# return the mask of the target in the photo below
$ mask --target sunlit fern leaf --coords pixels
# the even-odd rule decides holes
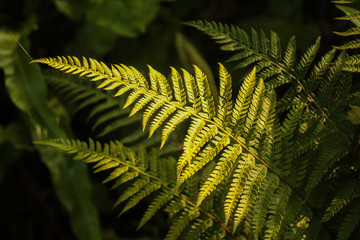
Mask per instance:
[[[172,91],[168,82],[166,78],[162,74],[155,70],[150,66],[148,66],[149,70],[149,74],[151,81],[152,82],[156,82],[159,87],[159,93],[166,98],[167,101],[170,101],[172,98]]]
[[[325,210],[325,214],[322,217],[322,222],[325,222],[330,220],[331,219],[350,203],[352,202],[354,198],[355,198],[359,199],[360,193],[360,183],[358,182],[347,182],[347,185],[343,188],[338,191],[335,196],[332,200],[330,206]]]
[[[360,220],[360,206],[359,201],[355,202],[354,203],[354,204],[350,206],[340,226],[337,236],[336,240],[344,240],[349,239],[352,233],[355,229],[355,228],[359,226]]]
[[[118,130],[125,129],[132,124],[138,123],[140,119],[139,116],[132,118],[128,118],[129,110],[125,110],[121,109],[121,102],[104,92],[96,90],[92,85],[86,84],[82,81],[76,81],[72,79],[71,80],[62,75],[47,74],[46,76],[49,84],[56,94],[61,97],[61,101],[69,110],[71,114],[75,114],[81,111],[81,112],[87,116],[86,122],[87,121],[91,130],[99,137],[106,136]],[[124,137],[120,132],[118,140],[123,140]],[[131,134],[125,137],[135,137],[135,135]],[[143,132],[140,137],[144,136]]]
[[[219,124],[224,127],[228,127],[229,126],[231,122],[230,118],[233,107],[232,98],[232,83],[230,74],[227,72],[223,65],[219,63],[220,68],[219,70],[220,86],[219,99],[219,103],[217,111],[217,119],[219,120]]]
[[[268,240],[269,239],[277,239],[283,219],[286,208],[289,198],[291,194],[291,189],[287,186],[281,183],[277,189],[271,199],[269,210],[268,214],[269,213],[265,228],[265,232],[264,239]]]
[[[162,139],[160,148],[162,148],[163,147],[171,132],[173,132],[178,125],[185,120],[190,117],[191,114],[189,112],[183,111],[178,111],[169,121],[164,127],[162,133]]]
[[[179,176],[185,166],[190,164],[193,158],[207,142],[208,142],[219,132],[215,125],[206,126],[206,122],[201,119],[195,119],[193,123],[188,130],[188,134],[185,139],[184,150],[178,161],[177,171]]]
[[[241,146],[237,144],[233,146],[228,146],[224,151],[216,165],[214,169],[203,185],[201,187],[199,191],[199,197],[198,195],[197,205],[200,205],[203,200],[212,192],[213,192],[216,186],[227,177],[235,161],[236,161],[242,150]]]
[[[177,110],[175,106],[167,105],[168,106],[164,106],[154,118],[151,123],[149,130],[149,139],[153,134],[167,118]]]
[[[232,113],[231,122],[231,126],[236,129],[235,130],[234,132],[238,132],[240,127],[242,126],[245,119],[246,113],[248,110],[250,105],[250,101],[252,96],[253,90],[255,86],[256,80],[255,75],[256,69],[255,69],[245,78],[244,82],[241,87],[236,100],[235,103],[234,109]]]
[[[359,71],[360,61],[360,55],[351,55],[353,56],[348,56],[346,61],[343,67],[343,70],[351,72],[357,72]]]
[[[263,121],[266,117],[266,121],[264,126],[259,125],[258,129],[255,133],[252,147],[257,148],[259,155],[263,161],[269,164],[274,167],[277,167],[279,159],[281,159],[282,152],[281,145],[281,137],[280,124],[276,116],[276,106],[275,99],[271,98],[276,96],[270,92],[269,98],[265,98],[264,105],[265,110],[261,112],[260,116],[260,120]],[[268,101],[265,99],[269,99],[270,106],[266,105]]]
[[[199,153],[191,163],[181,172],[179,177],[178,180],[178,184],[181,184],[186,180],[192,176],[204,166],[209,162],[225,148],[230,142],[230,140],[228,136],[224,134],[219,133],[208,143],[207,144],[203,150],[199,152]]]
[[[268,169],[277,175],[271,164],[281,165],[281,144],[279,131],[280,125],[275,116],[275,91],[266,89],[264,82],[256,77],[256,69],[252,70],[245,78],[233,107],[232,105],[230,76],[221,64],[220,69],[220,88],[226,98],[218,105],[219,113],[215,116],[215,107],[206,77],[199,68],[195,67],[195,77],[183,69],[183,77],[186,88],[186,94],[180,90],[182,82],[176,72],[172,70],[173,88],[164,76],[150,67],[150,89],[144,84],[145,78],[131,67],[123,65],[114,65],[110,68],[104,64],[93,59],[74,65],[68,63],[77,61],[73,57],[37,59],[33,62],[45,63],[69,72],[75,72],[89,77],[105,90],[114,91],[116,96],[128,94],[126,106],[132,105],[133,111],[145,110],[143,117],[143,127],[150,124],[150,136],[163,124],[162,147],[172,131],[188,117],[190,123],[184,143],[184,149],[177,163],[176,170],[177,179],[173,181],[176,194],[185,189],[187,199],[175,194],[176,198],[163,204],[172,222],[168,236],[181,236],[182,231],[191,227],[191,222],[199,217],[199,208],[204,206],[206,208],[219,203],[224,204],[223,213],[217,215],[225,218],[221,229],[231,232],[226,226],[229,222],[233,224],[233,230],[237,231],[243,219],[246,219],[246,232],[251,230],[252,207],[255,203]],[[154,192],[170,188],[163,181],[165,174],[159,170],[161,165],[155,162],[146,163],[138,162],[135,154],[126,151],[125,158],[130,162],[126,165],[128,169],[112,163],[107,156],[113,151],[111,146],[104,145],[101,151],[105,156],[96,154],[87,160],[100,163],[95,167],[100,171],[107,169],[117,171],[106,181],[115,180],[114,188],[126,182],[129,186],[118,199],[117,204],[125,202],[123,212],[135,206],[141,200]],[[286,206],[287,200],[276,206],[274,198],[269,205],[270,209],[266,233],[275,236],[282,223],[281,217]],[[274,33],[268,45],[279,49],[267,50],[272,58],[281,59],[278,38]],[[255,35],[252,40],[246,37],[244,44],[250,46],[255,44],[258,49],[266,43],[257,40],[261,36]],[[285,120],[284,129],[290,136],[297,127],[298,120],[293,125]],[[286,180],[278,175],[283,183],[281,189],[287,189],[289,197],[292,188]],[[163,205],[157,203],[146,217],[144,223],[152,216],[152,211],[156,211]],[[287,197],[278,191],[274,195],[281,199]],[[291,62],[292,54],[289,49],[286,61]],[[215,200],[211,197],[221,192],[223,196]],[[266,68],[267,63],[258,63],[261,69]],[[200,178],[200,172],[212,177]],[[181,225],[180,230],[175,228],[174,222]],[[260,157],[267,156],[268,164]],[[200,186],[200,192],[192,191]],[[226,47],[233,47],[231,42]],[[222,192],[227,188],[229,192]]]
[[[342,36],[348,36],[359,35],[360,33],[360,28],[356,27],[352,28],[351,28],[343,32],[333,32],[336,34]]]
[[[247,139],[250,134],[252,129],[256,124],[257,119],[259,116],[258,112],[264,97],[265,93],[265,86],[262,80],[263,79],[260,79],[254,91],[249,108],[246,114],[243,127],[239,132],[236,132],[236,136],[242,136]]]
[[[350,41],[340,46],[335,46],[336,49],[344,50],[351,49],[356,49],[360,48],[360,40],[358,39],[356,40]]]
[[[226,225],[229,221],[244,189],[245,183],[249,176],[251,170],[255,165],[255,159],[249,154],[242,154],[241,156],[241,160],[240,160],[236,169],[233,176],[229,190],[226,196],[226,199],[224,205],[225,223]]]
[[[137,171],[132,170],[134,169],[129,169],[129,171],[128,171],[117,178],[114,184],[112,185],[111,189],[114,189],[125,183],[126,183],[135,179],[139,176],[139,172]]]
[[[143,116],[142,127],[143,125],[143,131],[144,131],[149,120],[155,113],[158,110],[165,105],[165,100],[161,99],[158,99],[154,98],[147,108],[145,110]]]
[[[240,197],[239,202],[234,212],[234,221],[233,232],[235,232],[240,223],[244,218],[255,202],[256,201],[259,190],[264,179],[266,177],[267,171],[266,167],[260,164],[257,164],[250,172],[249,177],[246,181],[245,184],[244,189]]]
[[[212,95],[210,89],[209,83],[206,76],[198,67],[194,65],[195,73],[195,79],[199,89],[199,93],[201,100],[202,108],[203,112],[207,114],[207,118],[210,119],[215,115],[215,111],[214,100]]]
[[[351,0],[333,0],[332,2],[336,4],[347,4],[352,3],[355,1]]]
[[[273,174],[269,173],[265,179],[259,191],[258,199],[255,203],[253,208],[254,210],[254,214],[251,222],[254,239],[259,239],[260,234],[265,224],[269,206],[270,206],[270,201],[275,191],[278,187],[279,183],[279,178]]]
[[[149,207],[140,223],[139,227],[146,223],[159,209],[167,205],[166,210],[172,218],[179,213],[180,217],[175,219],[169,231],[168,237],[177,236],[188,226],[190,222],[198,218],[200,213],[198,209],[193,207],[187,207],[187,203],[180,197],[169,191],[168,185],[171,181],[165,181],[166,178],[175,178],[175,172],[172,174],[160,174],[160,171],[166,172],[175,165],[175,161],[167,170],[167,165],[163,165],[162,170],[160,170],[161,163],[170,161],[163,161],[157,157],[157,153],[154,149],[148,155],[144,148],[140,148],[137,155],[131,150],[125,147],[117,141],[102,145],[98,142],[95,142],[90,139],[88,143],[75,140],[57,139],[36,143],[52,146],[69,153],[76,154],[74,158],[95,164],[93,168],[97,171],[110,171],[109,175],[103,182],[115,181],[117,186],[130,180],[133,180],[118,199],[116,205],[127,200],[120,214],[124,213],[138,204],[142,199],[155,192],[160,191],[159,195],[151,202]],[[174,228],[178,224],[183,228],[180,230]],[[204,227],[200,234],[207,229]],[[212,220],[206,222],[210,224]],[[170,200],[176,197],[176,200]]]
[[[91,86],[88,86],[79,82],[71,81],[63,76],[62,75],[46,74],[46,78],[48,83],[53,90],[62,97],[62,100],[68,102],[74,113],[75,113],[87,107],[99,102],[104,101],[107,103],[111,104],[112,107],[119,105],[119,103],[112,101],[107,101],[111,96],[98,91]],[[78,93],[82,94],[79,97]]]
[[[187,92],[187,94],[189,102],[193,104],[193,109],[197,114],[201,109],[201,99],[200,99],[198,86],[196,84],[194,77],[189,73],[186,70],[182,69],[184,76],[184,80]]]
[[[186,94],[183,79],[175,68],[171,67],[171,77],[173,85],[175,99],[179,102],[180,106],[184,106],[186,103]]]

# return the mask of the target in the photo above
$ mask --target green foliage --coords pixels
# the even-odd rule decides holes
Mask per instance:
[[[309,205],[301,192],[308,180],[305,195],[310,199],[314,189],[326,176],[332,174],[335,163],[341,161],[350,149],[349,138],[340,127],[345,118],[339,118],[329,110],[330,98],[345,75],[339,75],[346,55],[340,54],[333,63],[334,51],[329,52],[317,64],[313,64],[319,45],[319,40],[308,50],[294,69],[294,43],[290,41],[283,61],[278,37],[272,32],[270,42],[262,34],[262,41],[270,43],[260,48],[257,32],[252,31],[252,42],[242,42],[238,39],[247,39],[246,33],[242,30],[221,25],[200,22],[195,24],[201,29],[227,44],[225,50],[240,50],[257,56],[256,61],[239,58],[242,67],[256,66],[245,78],[236,99],[233,104],[231,76],[220,63],[220,98],[216,110],[206,75],[195,65],[193,75],[183,69],[183,78],[173,67],[171,76],[172,84],[160,73],[149,66],[149,81],[134,67],[121,64],[107,65],[94,59],[70,57],[44,58],[32,62],[46,64],[61,71],[87,77],[97,83],[97,87],[114,93],[114,98],[127,94],[124,108],[133,105],[132,114],[144,108],[143,121],[143,130],[149,122],[149,137],[163,124],[161,147],[166,143],[170,134],[186,119],[190,119],[184,143],[184,149],[176,164],[177,173],[172,181],[175,185],[169,188],[175,195],[184,190],[183,186],[195,181],[199,187],[196,199],[188,195],[188,201],[173,201],[165,208],[172,220],[167,238],[172,239],[188,235],[192,224],[201,216],[200,212],[204,212],[219,224],[221,229],[234,236],[244,231],[255,238],[262,236],[266,239],[283,238],[284,232],[297,232],[293,236],[301,236],[306,229],[292,224],[305,217],[299,209],[308,209],[306,219],[312,219],[315,210]],[[159,188],[149,182],[149,179],[139,179],[122,194],[117,203],[121,203],[134,195],[139,197],[129,201],[123,212],[136,205],[140,200]],[[301,90],[293,92],[298,101],[282,100],[285,116],[280,125],[276,113],[275,88],[289,82],[293,81]],[[119,166],[93,153],[82,153],[79,148],[82,143],[68,142],[78,154],[75,158],[82,158],[86,157],[100,161],[96,166],[101,170]],[[164,194],[151,205],[140,225],[175,196]],[[311,128],[324,128],[324,121],[332,129],[326,128],[326,134],[322,140],[312,134]],[[304,140],[312,142],[314,136],[317,140],[315,146],[307,147],[296,155],[296,150]],[[222,199],[223,209],[216,213],[210,207],[217,197]],[[315,154],[319,160],[309,166],[306,155]],[[137,172],[121,180],[119,184],[139,176]],[[268,66],[279,71],[264,75]],[[300,167],[302,171],[296,178],[290,175]],[[202,235],[214,230],[215,226],[203,230]],[[217,36],[222,34],[234,34],[233,38]],[[117,170],[110,174],[111,180],[117,175]],[[204,180],[198,177],[202,172],[206,173]],[[246,230],[246,221],[250,224],[252,230]],[[342,138],[342,144],[338,143],[338,137]],[[94,150],[94,144],[90,144],[90,149]],[[265,84],[271,78],[272,84]],[[54,145],[51,141],[43,144]],[[207,29],[214,29],[215,33]],[[264,77],[259,79],[257,75]]]
[[[63,133],[50,113],[44,112],[45,95],[40,102],[24,88],[19,88],[20,95],[9,85],[14,103],[27,101],[18,108],[28,113],[34,126],[40,125],[43,130],[35,140],[39,151],[53,147],[93,166],[93,170],[105,177],[104,183],[114,182],[112,187],[119,196],[114,206],[121,206],[120,217],[145,202],[148,206],[139,222],[138,229],[143,228],[162,210],[167,214],[168,232],[162,236],[167,239],[320,239],[347,239],[359,237],[359,131],[357,115],[360,94],[352,84],[356,76],[351,72],[359,72],[358,56],[350,51],[359,47],[358,28],[352,28],[337,35],[356,39],[323,52],[320,36],[301,56],[294,36],[283,46],[277,33],[252,29],[248,30],[218,22],[192,21],[187,24],[208,35],[221,45],[220,49],[230,52],[229,62],[245,73],[238,83],[223,65],[219,62],[218,88],[214,87],[214,81],[201,66],[193,65],[193,71],[171,67],[171,74],[163,74],[148,65],[148,73],[126,64],[106,64],[93,58],[64,56],[35,59],[27,68],[35,68],[39,79],[44,80],[35,63],[42,63],[65,73],[79,76],[77,80],[61,75],[45,74],[50,88],[75,119],[80,115],[85,116],[97,140],[81,141]],[[57,6],[75,20],[81,14],[86,14],[86,21],[99,27],[108,27],[117,35],[133,36],[139,33],[152,18],[158,2],[131,1],[86,1],[81,11],[70,1],[57,1]],[[143,21],[121,27],[123,21],[106,24],[116,15],[127,16],[119,11],[119,3],[125,9],[134,7],[137,11],[131,11],[131,20],[148,8],[149,14]],[[179,35],[178,40],[184,45],[180,52],[192,64],[197,59],[200,64],[208,68],[192,45]],[[358,13],[356,9],[337,5],[347,15],[341,19],[352,22],[358,27]],[[107,16],[99,13],[111,8]],[[347,4],[349,1],[336,1],[336,4]],[[30,70],[31,81],[36,77]],[[143,133],[134,129],[142,127]],[[146,141],[144,132],[150,139]],[[8,75],[16,71],[7,71]]]

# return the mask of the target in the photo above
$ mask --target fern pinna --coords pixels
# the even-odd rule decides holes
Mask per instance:
[[[194,75],[185,70],[171,69],[170,82],[165,76],[149,66],[149,79],[145,78],[137,69],[121,64],[108,65],[93,59],[70,57],[44,58],[32,61],[46,64],[62,71],[87,77],[97,84],[97,88],[114,93],[114,97],[127,96],[124,108],[131,106],[130,117],[143,109],[142,124],[143,131],[149,126],[149,138],[162,126],[160,148],[164,147],[171,133],[182,123],[186,126],[186,133],[181,154],[176,161],[167,161],[167,166],[160,167],[163,160],[157,157],[154,150],[148,155],[142,149],[137,155],[128,149],[127,157],[121,156],[114,149],[123,148],[121,144],[112,142],[103,148],[98,144],[64,140],[52,140],[40,143],[51,145],[72,153],[77,153],[76,158],[98,163],[94,166],[100,170],[111,169],[109,179],[118,179],[116,185],[124,184],[125,179],[134,181],[119,199],[118,203],[128,200],[123,212],[133,207],[142,199],[154,192],[158,193],[141,220],[140,227],[153,215],[162,208],[169,213],[170,225],[167,239],[245,238],[250,239],[318,239],[319,235],[329,240],[335,229],[340,229],[337,239],[346,239],[359,224],[357,203],[359,199],[357,184],[352,184],[340,191],[331,191],[342,184],[354,181],[359,168],[355,165],[352,156],[358,128],[345,118],[349,104],[356,104],[359,100],[358,93],[350,95],[352,76],[345,71],[348,58],[347,54],[333,49],[320,58],[316,56],[321,41],[318,39],[297,62],[295,38],[291,38],[283,55],[278,36],[272,32],[269,39],[264,32],[258,33],[253,29],[250,36],[242,29],[224,24],[204,22],[193,22],[189,24],[210,35],[223,45],[223,49],[238,52],[229,60],[238,62],[238,67],[248,68],[239,90],[233,91],[231,76],[223,65],[219,64],[219,100],[216,106],[206,76],[198,67],[194,65]],[[279,86],[288,86],[284,92],[277,92]],[[332,200],[327,200],[328,193]]]

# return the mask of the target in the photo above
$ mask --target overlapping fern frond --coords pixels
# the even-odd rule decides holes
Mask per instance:
[[[360,55],[357,53],[352,51],[360,49],[360,42],[358,37],[356,37],[360,35],[360,12],[356,9],[346,5],[353,3],[355,1],[333,1],[336,3],[336,7],[346,15],[341,17],[336,18],[337,20],[350,21],[356,26],[352,27],[344,31],[339,32],[339,31],[333,32],[336,34],[345,38],[346,42],[339,46],[335,46],[336,49],[346,50],[349,52],[350,56],[347,58],[343,68],[345,71],[354,72],[360,72]]]
[[[35,60],[34,62],[44,63],[68,73],[78,74],[89,77],[94,81],[100,82],[98,88],[115,91],[114,97],[129,93],[124,107],[134,104],[130,115],[144,108],[143,121],[143,128],[149,124],[149,132],[150,136],[163,124],[161,148],[165,144],[167,139],[177,126],[186,119],[190,119],[188,130],[184,142],[183,152],[177,161],[176,174],[177,178],[175,189],[181,189],[187,184],[197,178],[199,172],[208,172],[207,178],[200,182],[200,189],[194,204],[191,208],[183,206],[183,214],[189,214],[196,217],[193,207],[207,206],[215,200],[210,196],[215,192],[223,190],[222,204],[224,208],[222,213],[216,213],[225,217],[224,227],[231,222],[232,233],[236,232],[243,220],[253,214],[251,210],[255,203],[259,194],[271,186],[262,184],[271,171],[275,178],[280,178],[288,189],[294,189],[281,174],[287,172],[281,168],[272,169],[273,160],[278,158],[278,152],[273,153],[272,147],[275,141],[281,141],[275,127],[275,93],[271,90],[266,91],[263,79],[257,79],[255,69],[246,77],[236,99],[232,101],[232,85],[231,76],[220,63],[220,90],[221,96],[216,111],[206,76],[199,68],[195,67],[195,76],[183,70],[183,78],[173,67],[171,76],[172,84],[160,73],[149,66],[149,81],[134,68],[123,65],[115,65],[108,67],[104,64],[92,59],[88,60],[84,58],[81,63],[76,57],[59,57]],[[272,225],[259,227],[258,222],[265,221],[266,215],[260,214],[252,224],[258,230],[273,227]],[[178,236],[170,228],[169,236]],[[290,135],[296,128],[286,128]],[[270,231],[275,234],[281,229],[277,228]],[[151,211],[156,211],[158,207],[153,207]],[[293,141],[290,136],[286,141]],[[292,164],[289,158],[288,164]],[[259,195],[264,197],[268,195]]]
[[[209,212],[196,206],[178,191],[173,190],[176,183],[176,172],[172,170],[176,164],[175,160],[171,158],[158,158],[158,150],[152,149],[148,154],[142,145],[137,152],[125,147],[119,141],[112,141],[103,145],[90,139],[86,142],[77,140],[61,139],[55,139],[44,142],[38,142],[36,143],[55,147],[60,150],[71,154],[75,154],[74,160],[82,160],[93,165],[94,172],[108,171],[109,175],[103,182],[114,182],[112,189],[127,184],[126,190],[119,197],[115,205],[122,204],[122,209],[120,215],[131,209],[144,199],[151,195],[156,197],[152,200],[139,223],[139,229],[148,221],[161,209],[165,209],[169,214],[170,219],[174,214],[180,214],[181,218],[176,218],[172,224],[166,239],[172,239],[182,234],[185,227],[192,229],[194,239],[208,230],[212,226],[215,219]],[[198,230],[199,224],[203,227],[197,232],[193,230]]]
[[[89,82],[82,79],[70,79],[62,74],[47,73],[46,76],[47,82],[49,86],[56,94],[72,115],[76,116],[79,112],[86,117],[86,122],[97,137],[103,137],[116,134],[117,139],[128,146],[133,146],[136,148],[137,145],[141,144],[145,146],[148,144],[154,145],[161,141],[158,135],[152,142],[146,141],[147,138],[142,130],[129,132],[128,129],[138,125],[141,120],[139,115],[129,118],[130,109],[123,109],[122,106],[123,100],[116,99],[106,92],[97,90],[93,84],[88,84]]]
[[[349,105],[357,101],[359,93],[351,93],[351,73],[347,72],[351,58],[343,51],[331,50],[321,57],[316,56],[320,46],[320,37],[297,61],[295,37],[289,40],[286,50],[282,53],[278,36],[272,32],[269,37],[262,31],[251,30],[251,35],[237,27],[219,23],[198,21],[189,24],[212,36],[226,50],[235,51],[235,55],[229,60],[237,62],[237,67],[248,68],[248,73],[242,80],[241,89],[233,89],[231,76],[223,65],[219,64],[219,101],[214,101],[206,75],[195,65],[193,74],[183,69],[179,71],[172,67],[169,79],[149,65],[148,79],[135,68],[121,64],[107,65],[91,58],[61,57],[34,60],[65,72],[89,78],[96,84],[97,88],[112,93],[114,97],[124,96],[126,99],[122,105],[130,110],[118,110],[116,98],[100,100],[90,113],[91,117],[100,116],[96,122],[98,126],[118,115],[102,115],[100,110],[125,111],[131,116],[142,110],[142,130],[148,129],[149,137],[161,131],[160,149],[166,146],[171,135],[180,124],[186,129],[181,154],[176,161],[169,161],[166,166],[158,159],[156,151],[125,154],[122,158],[112,149],[123,148],[117,143],[113,142],[103,148],[98,145],[60,140],[45,143],[70,152],[79,152],[76,158],[89,159],[94,158],[100,171],[112,168],[108,180],[118,178],[116,185],[128,181],[133,181],[119,199],[118,204],[125,202],[123,212],[131,209],[142,199],[154,192],[158,192],[140,222],[140,227],[162,208],[168,213],[170,228],[166,239],[201,239],[245,236],[250,239],[316,239],[320,232],[331,232],[326,225],[334,218],[344,220],[334,228],[339,228],[338,239],[346,239],[358,225],[359,219],[354,213],[359,211],[355,204],[358,200],[358,193],[352,188],[348,191],[334,191],[331,202],[325,197],[331,191],[355,176],[358,172],[350,153],[357,157],[355,141],[358,137],[358,129],[346,117]],[[87,90],[62,83],[55,83],[62,92],[69,96],[81,108],[94,104],[97,98]],[[285,90],[277,101],[278,86],[283,86]],[[357,30],[346,33],[351,35]]]

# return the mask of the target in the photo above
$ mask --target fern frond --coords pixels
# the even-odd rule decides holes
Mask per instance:
[[[360,190],[359,186],[360,186],[359,182],[353,182],[349,183],[337,193],[331,202],[330,206],[325,210],[325,214],[323,215],[322,220],[324,222],[328,221],[332,218],[351,202],[354,198],[359,198],[360,194]]]
[[[281,64],[286,70],[290,71],[293,67],[295,62],[296,52],[296,42],[295,37],[291,37],[289,41],[285,51],[283,60],[282,60]]]
[[[309,178],[308,183],[306,187],[306,191],[309,193],[316,187],[324,176],[329,173],[336,162],[340,160],[343,156],[347,154],[347,147],[336,142],[325,142],[327,146],[322,149],[320,147],[319,154],[317,157],[318,158],[313,169]]]
[[[171,77],[173,84],[175,99],[179,102],[180,106],[184,106],[186,103],[186,94],[183,80],[178,72],[175,68],[171,67]]]
[[[320,46],[320,37],[318,37],[315,43],[310,47],[308,49],[302,57],[301,56],[300,62],[296,67],[296,74],[299,79],[302,79],[305,75],[313,62],[318,51]]]
[[[264,239],[277,239],[284,216],[284,212],[286,211],[286,207],[288,203],[290,195],[291,195],[291,189],[287,186],[281,183],[280,184],[274,195],[272,196],[269,209],[269,213],[268,217],[265,228],[266,227]]]
[[[262,80],[263,79],[260,79],[258,84],[256,87],[248,110],[244,121],[243,129],[239,129],[239,131],[234,135],[238,136],[242,136],[241,135],[246,138],[247,138],[256,123],[257,119],[259,116],[259,109],[263,100],[265,93],[265,86]]]
[[[166,98],[167,101],[171,101],[172,99],[172,91],[168,82],[166,78],[160,73],[148,65],[149,71],[150,80],[152,84],[152,85],[156,85],[159,86],[159,93]]]
[[[253,157],[249,154],[242,154],[241,159],[233,176],[231,184],[225,200],[224,206],[225,224],[227,224],[230,219],[244,189],[245,183],[249,176],[251,170],[255,165],[255,161]]]
[[[199,191],[199,197],[198,195],[197,205],[200,205],[201,203],[205,198],[207,196],[211,193],[220,182],[224,180],[225,177],[227,177],[234,163],[237,159],[240,154],[241,154],[242,150],[241,146],[237,144],[237,145],[232,146],[228,146],[224,151],[222,155],[216,165],[214,169],[203,185],[201,187]]]
[[[234,109],[232,113],[231,122],[231,126],[235,128],[236,129],[243,125],[243,123],[245,119],[246,113],[248,110],[250,106],[251,98],[253,91],[255,87],[256,80],[255,75],[256,69],[253,69],[251,73],[245,78],[244,83],[243,83],[236,99]]]
[[[281,167],[283,175],[283,176],[287,176],[290,172],[294,158],[294,149],[293,151],[294,144],[294,140],[293,138],[295,134],[295,131],[298,126],[301,119],[302,114],[304,107],[304,106],[299,105],[301,106],[293,106],[284,122],[283,123],[282,131],[283,139],[283,162]]]
[[[210,89],[209,83],[206,76],[198,67],[194,65],[195,73],[195,78],[196,82],[198,85],[201,101],[203,112],[207,114],[207,118],[210,119],[215,115],[215,111],[214,100],[212,95]]]
[[[351,234],[358,225],[359,227],[360,219],[360,205],[358,201],[357,203],[352,205],[348,210],[346,215],[344,218],[343,222],[341,223],[339,231],[337,236],[337,240],[345,240],[350,238]]]
[[[335,54],[335,50],[331,50],[321,58],[321,59],[313,68],[310,74],[308,79],[304,82],[304,86],[309,92],[313,92],[317,88],[331,64],[332,59],[333,59]]]
[[[181,234],[184,229],[188,226],[190,222],[197,218],[200,214],[200,213],[197,209],[191,208],[186,208],[179,214],[181,214],[172,224],[169,229],[168,233],[165,238],[166,239],[170,240],[171,239],[177,239]]]
[[[198,218],[194,223],[190,225],[190,229],[186,235],[185,234],[184,239],[195,240],[199,239],[203,239],[202,236],[202,234],[206,232],[207,230],[213,226],[213,222],[210,218],[204,219],[200,219]]]
[[[256,202],[259,191],[262,197],[262,185],[268,171],[273,172],[283,185],[275,192],[269,206],[269,222],[258,225],[265,225],[269,236],[276,236],[283,222],[281,218],[292,190],[299,194],[277,170],[281,170],[288,175],[294,156],[282,155],[281,150],[280,129],[283,136],[283,142],[290,141],[289,149],[283,149],[290,152],[294,139],[295,131],[298,127],[304,105],[293,107],[281,130],[275,116],[275,90],[266,90],[266,83],[261,79],[257,80],[255,67],[246,78],[241,87],[234,106],[231,99],[232,91],[230,76],[224,67],[220,64],[220,88],[221,94],[217,114],[205,73],[195,66],[195,77],[183,69],[183,80],[176,70],[172,69],[173,88],[163,75],[149,66],[149,81],[133,68],[122,65],[114,65],[110,68],[104,64],[91,59],[75,64],[76,58],[60,57],[34,60],[66,71],[90,77],[94,81],[100,83],[97,87],[115,92],[115,96],[127,94],[126,107],[132,106],[131,114],[143,109],[143,129],[149,123],[149,137],[163,124],[161,147],[165,144],[169,136],[181,122],[189,117],[190,123],[184,143],[184,150],[177,162],[177,179],[167,181],[163,170],[159,171],[160,165],[151,158],[143,162],[144,157],[139,157],[127,151],[119,153],[125,162],[112,163],[118,156],[111,156],[115,144],[105,145],[98,154],[91,152],[89,161],[96,163],[95,167],[98,171],[111,170],[115,172],[105,180],[116,180],[114,188],[126,182],[130,185],[119,198],[116,204],[124,203],[122,213],[134,207],[143,199],[154,192],[167,190],[173,194],[173,201],[161,198],[150,207],[141,224],[150,219],[154,212],[164,206],[170,218],[175,217],[167,237],[180,237],[183,230],[187,229],[197,222],[201,212],[211,219],[216,220],[214,216],[202,208],[208,209],[216,202],[224,203],[223,215],[225,221],[219,221],[222,231],[232,232],[227,226],[230,221],[234,234],[244,219],[247,231],[251,231],[252,208]],[[264,49],[274,61],[281,61],[280,43],[276,34],[272,33],[268,49]],[[254,45],[257,49],[268,44],[253,32],[252,40],[245,37],[244,45]],[[293,55],[291,47],[293,43],[289,43],[284,64],[291,67]],[[223,193],[222,201],[213,199],[211,195],[228,188],[228,194]],[[268,61],[258,64],[261,71],[268,67]],[[200,192],[191,191],[192,186],[201,186]],[[303,61],[303,68],[307,68],[310,56]],[[281,156],[286,156],[285,163],[280,162]],[[273,169],[271,164],[282,166],[278,169]],[[207,176],[199,179],[200,171]],[[173,183],[174,191],[169,187],[168,182]],[[282,200],[276,205],[274,197]],[[186,87],[186,92],[181,90],[183,83]],[[226,48],[231,48],[233,43],[229,42]],[[183,190],[187,198],[179,195]],[[175,224],[181,226],[175,229]]]
[[[151,203],[144,214],[141,220],[137,229],[139,229],[148,221],[154,216],[156,212],[157,212],[169,202],[173,197],[173,196],[171,193],[167,192],[161,192]]]
[[[235,232],[238,226],[245,216],[250,209],[251,209],[257,198],[258,192],[263,181],[266,176],[267,172],[267,170],[265,166],[261,165],[256,165],[251,171],[249,175],[249,178],[246,180],[244,189],[234,213],[234,221],[233,232]]]
[[[318,93],[316,97],[317,98],[319,103],[323,105],[327,103],[331,103],[331,99],[333,96],[334,91],[340,80],[342,75],[342,69],[346,60],[346,55],[343,51],[337,58],[327,73],[324,80],[321,84],[319,88]]]
[[[220,68],[219,71],[220,85],[219,100],[219,104],[217,112],[217,119],[215,119],[215,122],[218,118],[218,124],[219,122],[220,126],[227,127],[230,125],[231,121],[230,117],[231,117],[232,110],[233,106],[232,99],[232,83],[230,74],[227,71],[222,64],[219,63]]]
[[[259,191],[258,199],[255,203],[253,208],[254,210],[254,214],[252,220],[252,224],[251,222],[254,239],[259,239],[259,236],[263,228],[266,221],[266,218],[270,204],[270,200],[272,199],[272,196],[277,188],[278,188],[279,182],[279,178],[277,177],[273,174],[268,174],[261,187]]]
[[[194,156],[199,152],[201,148],[215,136],[219,132],[215,125],[205,126],[206,122],[201,119],[195,120],[188,130],[188,134],[185,139],[184,150],[178,161],[177,171],[179,176],[184,167],[188,164],[189,165]]]
[[[186,180],[192,176],[215,157],[223,149],[230,143],[230,139],[227,135],[221,134],[219,134],[214,137],[200,153],[195,158],[181,173],[178,179],[178,184],[181,184]]]
[[[360,28],[356,27],[352,28],[351,28],[343,32],[333,32],[336,34],[342,36],[348,36],[359,35],[360,33]]]
[[[141,200],[166,185],[156,176],[156,171],[152,171],[153,176],[147,173],[147,165],[143,150],[139,152],[137,159],[131,150],[124,147],[121,143],[117,141],[102,145],[98,142],[94,142],[91,140],[87,143],[79,141],[63,139],[56,139],[45,142],[38,142],[38,144],[43,144],[55,147],[68,153],[76,153],[75,160],[83,160],[89,163],[95,163],[93,169],[97,172],[108,170],[112,171],[104,181],[107,182],[116,180],[115,187],[134,179],[136,180],[126,189],[117,201],[115,205],[117,205],[122,202],[128,200],[121,213],[125,212],[135,206]],[[158,161],[158,159],[149,158],[149,161]]]
[[[87,85],[79,81],[71,81],[63,76],[51,74],[47,74],[46,77],[50,86],[61,99],[62,103],[69,109],[71,114],[75,114],[80,111],[81,111],[88,115],[86,121],[91,125],[91,129],[99,136],[105,136],[117,130],[125,128],[134,123],[139,121],[138,117],[128,119],[129,110],[124,110],[120,108],[120,103],[112,97],[104,92],[96,90],[91,85]],[[123,136],[119,134],[119,140],[123,140]]]
[[[126,204],[123,208],[119,215],[121,215],[125,212],[137,205],[140,201],[149,195],[161,188],[161,185],[158,183],[149,183],[141,189],[128,200]]]

